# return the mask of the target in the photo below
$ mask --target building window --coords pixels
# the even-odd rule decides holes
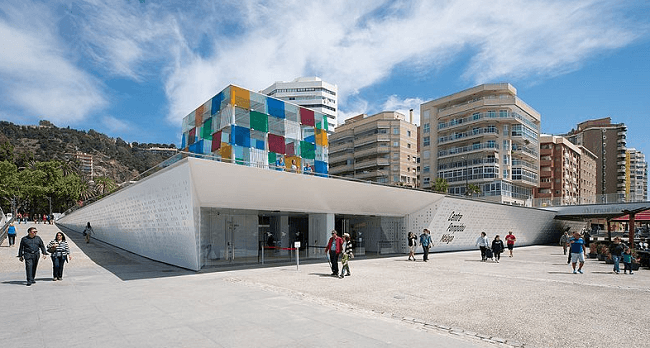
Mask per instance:
[[[409,148],[411,148],[411,144],[409,143],[407,144],[407,148],[411,149]]]
[[[410,137],[411,137],[411,131],[409,130],[407,130],[407,136]]]
[[[398,135],[400,134],[399,129],[400,128],[397,127],[393,128],[393,133],[394,135]]]
[[[425,159],[429,159],[430,157],[430,151],[428,150],[426,150],[422,152],[422,158]]]
[[[394,141],[393,143],[393,147],[399,147],[400,146],[399,141]]]
[[[423,185],[428,186],[430,183],[430,179],[429,177],[425,177],[424,179],[423,177]]]
[[[503,178],[506,179],[508,178],[508,171],[509,170],[505,169],[503,171]]]
[[[504,126],[503,124],[503,134],[507,136],[509,132],[509,125],[505,124]]]
[[[425,123],[423,126],[423,133],[426,134],[430,132],[430,125],[429,123]]]
[[[423,119],[428,120],[430,117],[430,110],[424,110],[423,115]]]
[[[430,146],[430,138],[429,136],[425,136],[424,138],[423,136],[423,146]]]
[[[396,153],[393,153],[393,159],[399,159],[400,154],[398,152],[394,152]]]
[[[423,168],[423,172],[424,174],[428,174],[430,171],[430,166],[424,166]]]
[[[506,110],[500,110],[499,113],[500,113],[499,117],[503,118],[508,117],[508,111]]]

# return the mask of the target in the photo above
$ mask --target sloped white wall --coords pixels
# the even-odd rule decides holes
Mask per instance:
[[[84,229],[87,222],[91,222],[94,232],[94,238],[143,256],[163,262],[194,270],[199,270],[198,248],[197,243],[198,229],[197,225],[200,220],[200,212],[195,207],[195,195],[191,179],[190,168],[187,162],[182,162],[172,168],[166,169],[101,200],[61,218],[57,223],[80,232]]]

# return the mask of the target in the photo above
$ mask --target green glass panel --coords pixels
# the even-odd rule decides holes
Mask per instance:
[[[315,159],[315,144],[308,142],[304,141],[300,141],[300,154],[302,158],[309,159]]]
[[[270,165],[274,165],[276,161],[276,153],[272,152],[269,152],[268,155],[268,162]]]
[[[268,132],[268,115],[265,114],[260,112],[255,111],[251,111],[250,114],[250,128],[256,130],[264,132]]]
[[[201,138],[205,139],[212,140],[212,118],[208,118],[204,123],[202,127],[202,131]]]

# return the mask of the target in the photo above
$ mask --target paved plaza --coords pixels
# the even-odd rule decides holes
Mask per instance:
[[[611,265],[587,259],[585,274],[572,274],[559,246],[516,247],[513,258],[503,257],[500,263],[482,262],[478,251],[432,254],[429,263],[407,261],[407,256],[353,259],[350,264],[352,276],[341,279],[331,277],[326,259],[319,263],[249,269],[215,268],[196,273],[149,260],[95,241],[85,245],[82,235],[64,230],[71,245],[73,260],[66,265],[63,282],[52,282],[52,265],[49,259],[40,261],[36,285],[25,286],[24,265],[16,259],[17,247],[8,248],[6,239],[0,248],[0,295],[2,299],[0,343],[4,347],[330,347],[343,345],[353,347],[601,347],[609,346],[650,347],[648,312],[648,296],[650,292],[650,271],[643,269],[633,275],[613,274]],[[46,244],[59,229],[50,225],[35,225]],[[26,233],[25,224],[16,226],[20,237]]]

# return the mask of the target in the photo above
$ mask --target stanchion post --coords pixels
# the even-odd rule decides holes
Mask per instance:
[[[301,242],[298,241],[294,242],[294,247],[296,251],[296,258],[297,270],[299,270],[299,255],[300,243]]]

